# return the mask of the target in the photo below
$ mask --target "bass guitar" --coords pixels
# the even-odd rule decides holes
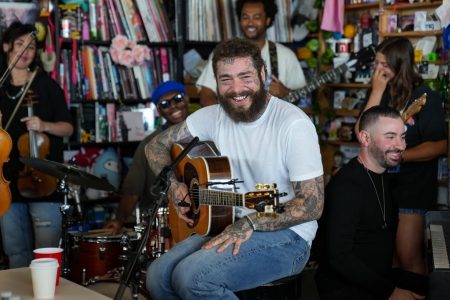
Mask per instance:
[[[234,212],[233,207],[237,206],[244,207],[271,214],[273,211],[273,207],[279,205],[279,197],[284,195],[279,194],[275,185],[257,185],[262,188],[255,191],[242,194],[233,191],[233,184],[237,181],[231,178],[231,170],[228,158],[224,156],[218,156],[207,144],[201,144],[196,147],[177,165],[176,172],[177,178],[188,186],[190,199],[191,199],[190,210],[187,215],[190,219],[194,220],[194,225],[190,225],[178,217],[173,203],[169,200],[169,223],[174,241],[178,242],[188,237],[194,233],[205,235],[219,233],[228,225],[232,223],[234,219]],[[183,149],[182,145],[176,144],[172,147],[171,154],[172,158],[176,158]],[[201,152],[201,156],[197,155]]]
[[[313,79],[304,87],[290,92],[288,96],[283,99],[293,104],[297,104],[301,99],[306,97],[310,93],[325,83],[330,82],[337,79],[338,75],[344,74],[347,70],[353,67],[360,69],[364,69],[370,66],[370,64],[374,61],[376,53],[375,48],[373,45],[363,48],[356,53],[352,53],[349,60],[345,63],[332,70],[325,73]]]
[[[413,101],[401,114],[402,120],[406,123],[410,118],[416,114],[421,111],[422,107],[426,104],[427,100],[427,93],[424,93],[423,95]]]

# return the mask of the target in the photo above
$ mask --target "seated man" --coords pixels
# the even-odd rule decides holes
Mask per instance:
[[[188,114],[188,106],[189,100],[185,88],[182,84],[172,81],[168,81],[161,84],[157,87],[152,95],[152,100],[157,107],[159,114],[167,121],[163,128],[157,130],[141,141],[136,150],[133,158],[133,162],[124,180],[121,191],[121,196],[115,219],[110,220],[105,226],[106,228],[113,229],[114,233],[119,233],[123,226],[123,223],[131,216],[132,212],[135,207],[138,200],[141,201],[140,205],[146,208],[150,207],[151,202],[155,201],[154,197],[150,194],[150,189],[156,176],[149,167],[146,159],[144,150],[147,143],[158,134],[165,129],[175,124],[177,124],[185,120]]]
[[[360,119],[358,138],[360,142],[360,153],[340,169],[331,179],[325,190],[325,205],[323,217],[320,221],[319,242],[320,259],[316,280],[320,298],[333,300],[346,299],[422,299],[424,298],[409,290],[408,282],[412,273],[403,272],[394,276],[392,265],[397,220],[394,205],[390,195],[389,183],[386,177],[385,170],[400,163],[402,153],[405,149],[405,127],[400,115],[396,110],[386,107],[374,106],[363,113]]]
[[[241,180],[235,183],[239,193],[252,192],[256,183],[276,183],[280,192],[286,192],[287,196],[279,198],[284,208],[275,215],[260,215],[254,210],[235,206],[237,220],[215,235],[194,234],[183,240],[169,251],[152,262],[147,272],[147,287],[153,299],[238,299],[233,292],[256,287],[274,280],[300,273],[309,258],[310,246],[317,228],[316,220],[321,216],[323,200],[323,171],[317,133],[309,117],[297,107],[269,94],[263,86],[267,73],[259,48],[252,42],[242,39],[231,39],[219,44],[214,51],[213,62],[220,104],[208,106],[198,110],[182,122],[161,133],[146,146],[146,155],[150,166],[156,174],[171,163],[170,150],[174,143],[188,143],[196,136],[202,141],[213,141],[221,154],[228,157],[231,177]],[[168,174],[170,183],[167,195],[182,221],[194,226],[190,205],[196,193],[190,193],[186,184],[178,181],[174,174]],[[215,182],[213,178],[198,183],[203,191],[208,182]],[[227,168],[221,169],[214,164],[215,169],[225,172]],[[222,187],[216,180],[216,187]],[[216,200],[214,193],[210,200]]]

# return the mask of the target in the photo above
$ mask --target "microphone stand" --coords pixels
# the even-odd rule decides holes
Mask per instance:
[[[136,251],[127,264],[121,278],[119,287],[114,297],[114,300],[121,300],[126,287],[131,283],[132,275],[139,276],[139,270],[136,270],[137,263],[147,242],[151,226],[156,219],[159,206],[160,207],[167,204],[167,192],[170,186],[168,175],[171,173],[178,164],[190,151],[199,141],[199,137],[194,137],[191,141],[177,157],[172,162],[170,165],[163,168],[152,185],[151,190],[152,195],[159,196],[159,198],[154,202],[149,210],[150,212],[145,230],[142,238]],[[133,299],[137,299],[137,293],[135,293],[136,288],[132,286],[133,296],[132,294]],[[139,281],[135,280],[133,284],[137,285]]]

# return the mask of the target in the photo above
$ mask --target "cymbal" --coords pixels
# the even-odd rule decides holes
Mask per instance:
[[[112,191],[116,188],[109,183],[107,179],[100,178],[81,169],[75,166],[67,165],[60,163],[48,160],[36,158],[25,157],[21,157],[20,160],[23,163],[37,170],[59,179],[64,179],[68,182],[74,184],[95,189],[107,191]]]

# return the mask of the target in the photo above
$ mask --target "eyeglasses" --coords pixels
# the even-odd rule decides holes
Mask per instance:
[[[174,101],[175,105],[184,101],[184,95],[183,93],[179,93],[177,94],[171,98],[167,99],[163,99],[159,101],[158,106],[162,109],[168,109]]]

